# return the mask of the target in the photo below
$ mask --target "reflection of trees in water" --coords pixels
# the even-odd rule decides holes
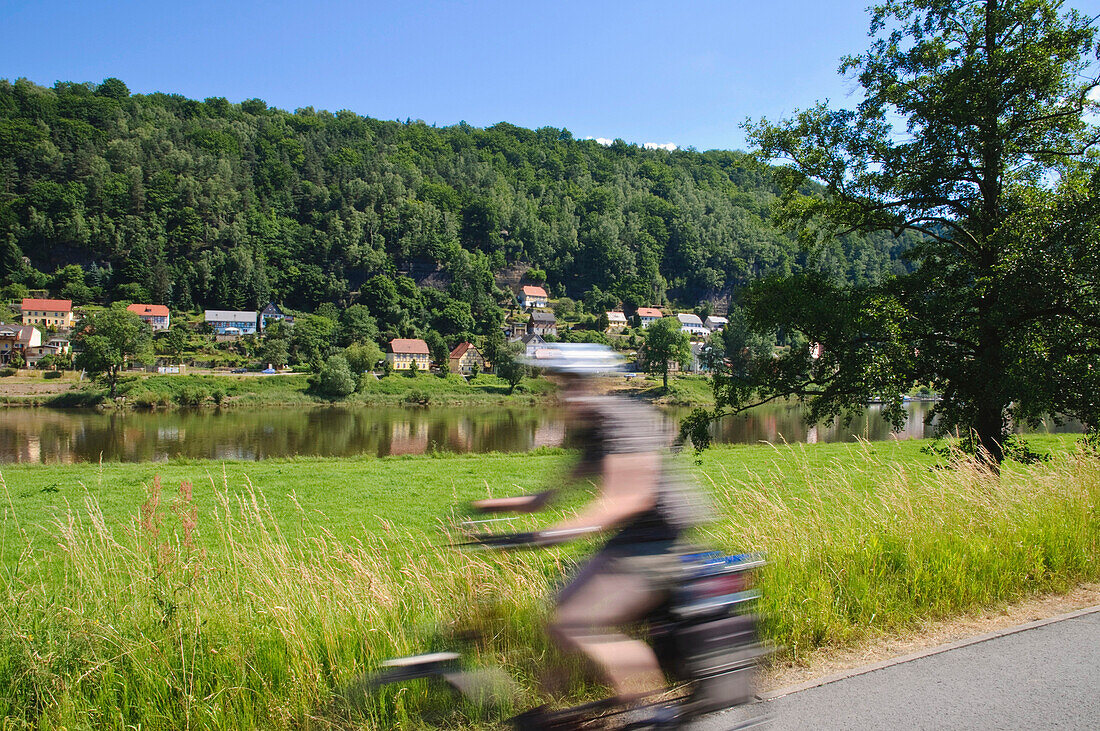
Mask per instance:
[[[0,462],[64,462],[104,460],[153,461],[176,457],[195,458],[248,459],[300,455],[332,456],[418,454],[434,450],[455,452],[524,451],[541,446],[562,444],[565,430],[560,411],[540,406],[521,408],[330,408],[112,413],[7,408],[0,422]],[[810,427],[802,422],[802,408],[796,404],[775,404],[715,424],[715,441],[743,443],[790,441],[849,441],[859,437],[875,440],[891,438],[890,428],[876,405],[868,408],[847,425],[839,420]],[[899,438],[921,437],[930,432],[922,423],[932,404],[911,403],[908,423]],[[675,424],[687,411],[669,409],[666,416]],[[1069,423],[1058,431],[1080,431],[1080,425]]]

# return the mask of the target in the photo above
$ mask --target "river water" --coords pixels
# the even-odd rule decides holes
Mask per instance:
[[[26,462],[63,463],[105,461],[143,462],[183,458],[246,460],[303,455],[330,456],[421,454],[431,452],[519,452],[563,443],[564,425],[561,412],[547,406],[522,408],[479,407],[407,409],[403,408],[285,408],[106,413],[83,410],[8,408],[0,410],[0,463]],[[771,404],[716,424],[713,431],[717,443],[796,442],[825,442],[923,437],[930,434],[923,421],[932,404],[910,402],[908,423],[903,431],[893,436],[879,406],[870,406],[848,426],[836,422],[809,427],[802,420],[803,408],[796,404]],[[663,412],[673,424],[689,412],[685,409],[668,409]],[[1071,423],[1057,430],[1081,430]]]

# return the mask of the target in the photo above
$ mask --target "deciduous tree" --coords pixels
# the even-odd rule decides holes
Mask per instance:
[[[691,359],[690,342],[687,334],[681,331],[678,319],[671,317],[664,317],[651,324],[646,331],[644,344],[641,352],[644,370],[648,373],[662,376],[664,389],[668,389],[668,375],[670,364],[674,362],[685,368]]]
[[[749,123],[750,137],[763,157],[788,161],[778,174],[782,189],[778,215],[813,252],[844,232],[914,232],[921,237],[908,253],[914,272],[857,287],[809,273],[753,285],[745,299],[749,323],[756,332],[794,331],[805,335],[804,344],[754,372],[752,381],[717,397],[731,411],[785,394],[809,399],[814,420],[856,408],[877,394],[892,399],[887,412],[898,426],[904,417],[900,396],[915,382],[932,382],[944,398],[933,410],[940,430],[974,430],[977,451],[995,467],[1002,459],[1011,421],[1032,420],[1045,413],[1064,413],[1097,424],[1100,369],[1100,297],[1096,276],[1098,181],[1094,154],[1097,132],[1087,121],[1097,80],[1089,75],[1096,33],[1091,20],[1053,0],[895,0],[871,8],[872,45],[864,54],[844,59],[840,71],[853,73],[865,95],[855,110],[835,110],[822,103],[780,123]],[[824,193],[812,192],[811,180],[824,185]]]
[[[84,318],[73,336],[79,348],[74,365],[107,383],[110,397],[114,398],[120,372],[124,369],[129,359],[152,357],[151,329],[135,314],[119,306]]]

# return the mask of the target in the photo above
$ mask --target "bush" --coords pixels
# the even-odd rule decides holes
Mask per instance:
[[[177,403],[183,406],[201,406],[210,395],[206,389],[199,386],[185,386],[176,396]]]
[[[225,400],[226,396],[226,392],[221,388],[215,390],[212,394],[212,398],[215,404],[221,406]]]
[[[357,383],[351,372],[347,359],[341,355],[333,355],[328,358],[321,370],[316,382],[317,391],[324,397],[333,400],[341,399],[353,393],[356,389]]]
[[[424,406],[430,405],[431,397],[427,394],[418,390],[414,390],[405,396],[404,402],[409,405]]]
[[[161,395],[156,392],[144,390],[132,395],[132,399],[135,407],[140,408],[152,409],[157,407],[160,403],[161,399]]]
[[[62,373],[59,371],[47,371],[43,373],[43,379],[59,379],[62,377]]]
[[[17,370],[13,368],[7,367],[0,370],[0,377],[9,377],[14,376],[17,372]]]

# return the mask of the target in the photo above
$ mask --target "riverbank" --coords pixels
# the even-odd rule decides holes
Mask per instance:
[[[58,408],[155,409],[210,407],[234,408],[249,407],[355,405],[376,406],[408,405],[527,404],[555,400],[557,389],[549,380],[540,377],[526,378],[512,390],[507,382],[488,373],[469,379],[453,373],[443,377],[430,374],[394,374],[384,377],[363,375],[357,391],[344,399],[332,401],[312,392],[307,374],[207,373],[180,375],[128,373],[119,382],[115,400],[108,399],[108,390],[69,371],[56,378],[44,378],[41,372],[25,371],[0,379],[0,406],[42,406]],[[659,380],[641,375],[629,378],[619,377],[600,379],[599,391],[620,393],[658,405],[679,406],[701,406],[714,404],[710,381],[705,376],[681,375],[672,377],[666,391]]]
[[[87,380],[78,381],[75,374],[67,373],[60,379],[43,379],[41,374],[23,374],[0,379],[0,404],[8,406],[42,406],[58,408],[157,409],[214,407],[226,408],[328,406],[335,404],[351,406],[409,405],[520,404],[553,400],[557,389],[546,379],[526,378],[512,391],[506,382],[488,373],[468,380],[454,373],[447,376],[392,374],[386,377],[364,376],[357,391],[344,399],[333,401],[313,393],[307,374],[201,374],[173,375],[134,373],[127,374],[119,382],[114,400],[108,398],[108,390]]]
[[[296,459],[259,462],[8,466],[3,469],[2,587],[5,605],[20,610],[0,615],[0,713],[35,724],[180,728],[197,723],[225,728],[294,727],[322,722],[351,727],[479,726],[494,723],[492,712],[457,708],[422,684],[347,705],[334,704],[335,694],[387,656],[445,646],[436,628],[461,629],[466,620],[493,629],[479,655],[484,662],[502,660],[524,685],[522,703],[535,702],[532,680],[553,654],[539,631],[549,586],[585,547],[499,556],[442,551],[450,507],[477,497],[518,493],[554,483],[567,468],[569,453],[555,449],[524,454],[372,459]],[[998,481],[971,466],[937,470],[922,441],[720,448],[683,463],[714,497],[716,521],[702,531],[701,540],[729,551],[765,550],[771,562],[759,578],[767,635],[796,663],[822,648],[850,647],[874,636],[1041,592],[1062,590],[1100,575],[1100,460],[1076,450],[1074,436],[1033,436],[1032,448],[1053,453],[1052,462],[1028,467],[1009,463]],[[573,697],[594,691],[576,684]]]

